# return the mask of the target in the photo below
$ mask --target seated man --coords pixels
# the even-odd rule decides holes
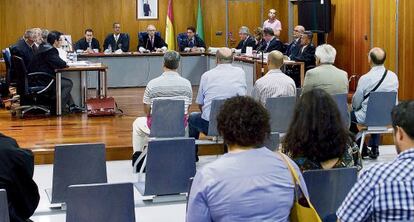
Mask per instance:
[[[147,30],[147,35],[143,35],[142,38],[139,38],[139,44],[137,48],[138,52],[164,52],[166,51],[168,46],[165,42],[161,37],[161,36],[156,35],[156,29],[154,25],[148,25]]]
[[[196,36],[196,31],[194,27],[191,26],[187,28],[187,38],[180,46],[180,51],[191,52],[204,52],[206,47],[206,46],[203,40],[197,35]]]
[[[255,49],[256,45],[255,38],[250,35],[249,28],[245,26],[242,26],[239,31],[239,36],[241,40],[238,44],[236,48],[238,51],[239,49],[241,53],[246,53],[246,48],[248,47],[252,47],[252,49]]]
[[[258,51],[263,51],[264,53],[268,53],[274,50],[277,50],[283,52],[283,43],[278,39],[274,36],[273,30],[274,29],[266,27],[268,28],[264,28],[263,33],[263,39],[265,40],[262,44],[257,50]]]
[[[121,27],[120,23],[116,22],[113,24],[113,28],[114,32],[110,34],[108,34],[104,41],[104,51],[113,52],[117,52],[115,51],[122,52],[128,52],[129,50],[129,46],[130,40],[128,34],[124,33],[121,33]]]
[[[247,87],[245,73],[240,67],[235,67],[231,64],[233,61],[233,54],[229,48],[221,48],[217,51],[216,56],[217,66],[214,68],[204,73],[201,77],[196,103],[199,104],[200,112],[191,113],[189,119],[189,136],[198,139],[200,132],[207,134],[208,132],[211,104],[214,99],[226,99],[234,96],[241,95],[241,96],[246,95]]]
[[[35,46],[36,48],[35,42],[37,38],[37,35],[34,29],[29,29],[27,30],[26,30],[23,37],[17,41],[14,45],[10,47],[10,52],[12,56],[17,56],[22,58],[27,69],[29,66],[32,61],[34,54]]]
[[[164,56],[164,63],[163,68],[164,72],[158,77],[150,81],[147,85],[143,96],[144,110],[146,117],[139,117],[134,121],[133,126],[132,141],[133,139],[133,149],[134,153],[137,151],[141,152],[148,142],[148,136],[150,133],[150,127],[148,126],[151,116],[151,109],[153,101],[157,99],[169,99],[184,100],[185,104],[185,114],[187,114],[192,101],[192,90],[191,83],[186,79],[182,77],[177,72],[180,60],[180,56],[178,52],[174,51],[167,51]]]
[[[303,26],[299,25],[297,27],[296,25],[293,31],[293,38],[294,38],[287,48],[285,55],[287,55],[289,58],[292,54],[296,55],[300,49],[301,37],[305,30],[305,29]]]
[[[386,59],[386,52],[380,48],[372,48],[369,53],[368,60],[372,69],[366,74],[361,76],[358,82],[357,88],[353,96],[352,101],[351,121],[350,132],[358,133],[357,123],[363,124],[365,121],[366,114],[369,97],[365,97],[376,87],[376,92],[398,92],[399,82],[397,75],[383,66]],[[376,134],[371,134],[369,145],[371,148],[370,152],[365,144],[361,153],[362,157],[370,156],[371,158],[376,159],[379,154],[378,148],[380,140],[380,135]]]
[[[25,150],[20,148],[15,140],[0,133],[0,160],[1,164],[0,171],[0,189],[5,189],[7,193],[9,213],[11,222],[18,221],[27,221],[33,214],[38,205],[40,199],[37,185],[32,179],[34,171],[34,158],[32,152],[29,150]]]
[[[296,61],[300,61],[305,63],[305,69],[307,70],[314,67],[315,65],[315,47],[312,42],[313,37],[313,33],[310,31],[305,31],[301,38],[301,46],[299,51],[295,54],[291,54],[290,59]]]
[[[413,195],[414,181],[414,102],[412,100],[402,102],[392,110],[391,115],[395,145],[398,155],[395,160],[385,163],[379,163],[370,168],[363,171],[356,183],[350,191],[337,212],[338,221],[343,222],[378,221],[414,221]],[[381,70],[377,70],[378,74],[377,77],[381,75]],[[372,76],[374,70],[367,74]]]
[[[42,43],[39,47],[38,53],[35,56],[29,68],[29,72],[44,72],[48,73],[53,76],[55,75],[55,69],[63,68],[67,67],[66,62],[62,60],[59,56],[58,48],[60,48],[62,40],[62,33],[57,31],[53,31],[48,34],[47,43]],[[62,108],[64,108],[67,104],[70,112],[75,112],[82,110],[77,106],[75,104],[70,93],[72,88],[73,84],[71,80],[61,76],[61,83],[62,89],[61,93],[62,101]],[[47,86],[50,82],[51,78],[46,76],[35,79],[31,84],[34,85]],[[50,102],[52,109],[56,108],[55,105],[55,86],[52,86],[50,92],[52,99]],[[52,83],[55,84],[55,81]]]
[[[330,94],[339,94],[348,93],[348,75],[346,71],[339,69],[333,65],[335,60],[336,54],[335,48],[328,44],[324,44],[317,47],[315,52],[316,62],[317,67],[309,70],[306,73],[303,86],[302,93],[309,91],[315,88],[319,88],[324,90]]]
[[[252,94],[253,98],[265,105],[267,98],[271,98],[285,96],[296,96],[296,88],[295,83],[293,79],[283,73],[280,69],[283,64],[284,60],[283,61],[284,55],[280,52],[275,50],[268,54],[268,72],[262,77],[255,82],[254,88]]]
[[[75,44],[75,49],[77,52],[92,53],[96,53],[100,51],[100,46],[99,42],[93,35],[93,30],[91,29],[86,29],[84,34],[84,38],[82,38],[78,41]]]

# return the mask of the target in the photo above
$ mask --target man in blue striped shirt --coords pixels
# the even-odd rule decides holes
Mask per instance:
[[[414,221],[414,123],[414,101],[407,101],[401,103],[392,110],[392,123],[394,130],[394,139],[398,156],[393,162],[378,164],[362,173],[358,181],[354,186],[338,210],[337,214],[339,221],[346,222],[373,221]]]

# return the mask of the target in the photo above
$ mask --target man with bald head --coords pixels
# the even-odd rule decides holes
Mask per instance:
[[[298,54],[299,51],[301,46],[301,37],[304,32],[305,32],[305,28],[303,26],[299,25],[294,28],[293,33],[294,40],[291,42],[287,48],[286,53],[286,54],[289,58],[291,55],[295,55]]]
[[[384,63],[386,59],[386,52],[382,49],[377,47],[370,50],[368,57],[368,61],[372,69],[366,74],[360,77],[357,88],[352,100],[352,106],[353,110],[351,113],[351,121],[352,121],[350,130],[355,133],[357,133],[358,129],[356,126],[357,123],[364,123],[365,121],[367,106],[369,99],[369,95],[367,98],[366,96],[375,89],[376,92],[398,92],[399,83],[397,75],[393,72],[385,68]],[[365,144],[362,151],[362,157],[370,156],[373,160],[377,158],[379,154],[378,148],[380,139],[380,135],[374,133],[371,137],[369,144],[372,150],[369,150]],[[381,78],[383,80],[381,83]]]
[[[142,35],[143,36],[139,36],[139,44],[137,48],[138,52],[164,52],[166,51],[168,46],[165,42],[161,37],[161,36],[156,34],[156,29],[154,25],[148,25],[147,29],[147,33]]]
[[[281,22],[276,18],[276,10],[274,9],[270,9],[268,15],[268,20],[266,20],[263,24],[263,28],[271,28],[273,31],[275,36],[279,37],[281,32],[282,28]]]
[[[210,110],[212,101],[224,99],[239,95],[241,96],[246,95],[247,87],[245,73],[241,68],[232,66],[233,56],[231,49],[227,48],[220,48],[216,54],[216,58],[217,66],[214,68],[204,73],[201,77],[196,103],[199,105],[201,112],[195,112],[190,114],[189,121],[189,136],[198,139],[200,131],[207,135],[210,118]]]
[[[268,71],[266,75],[256,81],[252,94],[253,98],[265,105],[267,98],[271,98],[285,96],[296,96],[296,88],[294,80],[290,77],[283,73],[280,69],[283,64],[283,60],[284,56],[280,51],[275,50],[268,54]]]

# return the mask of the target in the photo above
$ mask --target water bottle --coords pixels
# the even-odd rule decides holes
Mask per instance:
[[[73,53],[73,62],[77,62],[77,54],[75,50]]]

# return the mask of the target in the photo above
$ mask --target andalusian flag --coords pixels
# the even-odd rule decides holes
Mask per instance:
[[[175,50],[175,38],[173,24],[173,11],[172,0],[169,0],[168,2],[168,6],[166,22],[166,32],[165,36],[166,42],[168,45],[168,49],[173,50]]]
[[[201,0],[199,0],[198,3],[197,21],[197,23],[196,32],[200,38],[204,40],[204,34],[203,25],[203,21],[201,7]]]

